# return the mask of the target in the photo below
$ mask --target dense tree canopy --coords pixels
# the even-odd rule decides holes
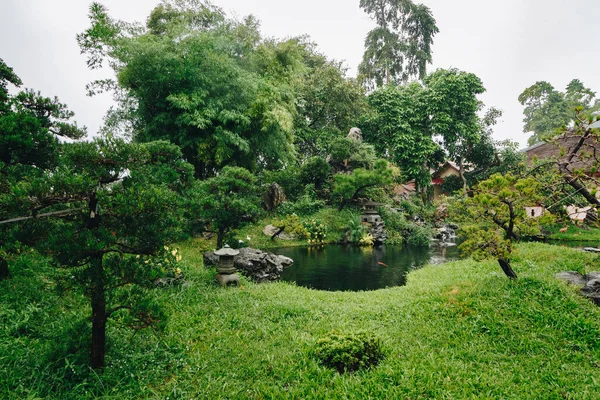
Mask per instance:
[[[524,90],[519,96],[519,101],[524,107],[524,132],[533,134],[527,141],[531,145],[540,142],[557,134],[564,128],[572,124],[575,118],[575,109],[580,107],[584,114],[591,114],[596,111],[600,110],[600,100],[595,99],[596,93],[587,87],[578,79],[574,79],[567,86],[564,92],[557,91],[549,82],[540,81]]]
[[[469,150],[480,141],[483,135],[483,125],[478,113],[483,105],[476,97],[485,90],[479,78],[473,74],[452,69],[448,70],[440,69],[425,77],[422,84],[417,82],[399,86],[387,86],[377,90],[369,96],[369,103],[373,109],[373,114],[367,117],[364,122],[365,139],[375,145],[380,154],[393,160],[401,169],[406,179],[415,179],[420,186],[427,186],[430,181],[429,168],[436,169],[439,162],[449,158],[459,162],[468,161]]]
[[[82,51],[88,55],[88,65],[98,67],[105,58],[117,75],[117,81],[99,81],[90,86],[92,94],[99,90],[114,90],[120,105],[108,115],[107,124],[124,121],[136,141],[147,141],[159,139],[169,140],[181,147],[187,160],[194,164],[197,177],[211,177],[226,165],[236,165],[254,172],[263,168],[274,169],[285,167],[296,159],[296,143],[302,158],[314,155],[325,156],[324,145],[328,137],[348,130],[366,104],[361,87],[353,80],[347,78],[340,63],[330,61],[315,51],[314,45],[303,37],[281,40],[261,38],[257,19],[248,17],[240,21],[228,18],[221,9],[202,1],[180,2],[163,1],[152,13],[144,27],[134,27],[111,19],[102,5],[94,4],[90,11],[91,27],[78,37]]]

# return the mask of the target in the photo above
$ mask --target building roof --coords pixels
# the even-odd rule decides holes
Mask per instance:
[[[581,137],[578,135],[562,135],[555,138],[554,142],[550,143],[546,142],[539,142],[521,151],[525,153],[529,162],[532,162],[535,157],[540,160],[545,159],[554,159],[559,160],[567,155],[579,141]],[[574,157],[572,165],[575,168],[591,168],[595,160],[580,156],[584,152],[590,153],[590,150],[600,152],[600,144],[595,137],[590,137],[585,140],[584,145],[577,155]]]

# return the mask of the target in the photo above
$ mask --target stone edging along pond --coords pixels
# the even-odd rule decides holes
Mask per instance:
[[[581,295],[592,300],[596,305],[600,306],[600,272],[591,272],[585,275],[582,275],[575,271],[567,271],[565,272],[561,272],[555,275],[556,278],[566,281],[580,288]]]

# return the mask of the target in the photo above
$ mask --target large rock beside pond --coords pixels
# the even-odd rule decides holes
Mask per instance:
[[[279,280],[282,271],[293,264],[293,259],[281,255],[277,255],[252,248],[243,248],[239,250],[239,254],[234,257],[234,266],[239,272],[256,282],[274,281]],[[217,265],[219,257],[212,252],[206,252],[203,257],[205,266],[213,266]]]
[[[591,272],[586,275],[582,275],[574,271],[568,271],[556,274],[557,278],[568,282],[579,287],[582,295],[592,300],[595,304],[600,306],[600,272]]]
[[[267,236],[271,237],[280,230],[278,228],[273,225],[266,225],[263,230],[263,234]],[[281,231],[276,237],[277,239],[286,240],[294,240],[296,236],[286,233],[285,231]]]

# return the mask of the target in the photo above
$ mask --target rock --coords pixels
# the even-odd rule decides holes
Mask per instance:
[[[293,260],[287,257],[266,252],[256,249],[248,248],[239,249],[239,254],[234,257],[234,265],[239,272],[256,282],[274,281],[280,279],[280,275],[283,270],[293,264]],[[214,252],[206,252],[203,257],[205,266],[212,266],[218,264],[218,256],[214,256]]]
[[[378,222],[373,224],[370,230],[371,237],[372,236],[373,236],[374,244],[377,245],[383,244],[387,238],[387,233],[385,230],[385,224],[382,222]]]
[[[584,287],[587,281],[582,275],[577,272],[573,271],[567,271],[565,272],[561,272],[556,274],[555,277],[558,279],[563,280],[576,286],[583,287]]]
[[[594,279],[587,281],[586,285],[580,290],[583,296],[588,298],[592,300],[596,305],[600,305],[600,279]]]
[[[272,210],[277,207],[286,200],[286,197],[283,189],[278,183],[272,183],[262,197],[262,202],[263,208],[267,211]]]
[[[600,281],[600,272],[591,272],[586,275],[585,276],[586,279],[589,280],[599,279]]]
[[[362,137],[362,131],[358,128],[355,127],[351,128],[348,135],[347,134],[347,138],[357,141],[359,143],[361,143],[363,138]]]
[[[581,287],[580,292],[583,296],[592,300],[595,304],[600,306],[600,272],[591,272],[584,276],[574,271],[569,271],[565,272],[562,272],[555,275],[558,279],[564,280],[575,285]]]
[[[440,228],[444,227],[445,221],[448,216],[448,205],[445,203],[440,203],[436,209],[435,209],[433,218],[434,222],[434,225],[436,228]]]
[[[587,225],[595,225],[598,221],[598,214],[595,209],[591,209],[589,210],[588,210],[585,217],[584,222]]]
[[[268,225],[262,230],[265,235],[270,237],[274,235],[274,234],[280,229],[272,225]],[[284,240],[294,240],[296,236],[287,233],[283,230],[276,238]]]
[[[188,282],[184,281],[184,275],[181,273],[174,277],[167,277],[155,279],[153,282],[154,286],[158,288],[162,288],[177,285],[183,285],[183,284]]]

